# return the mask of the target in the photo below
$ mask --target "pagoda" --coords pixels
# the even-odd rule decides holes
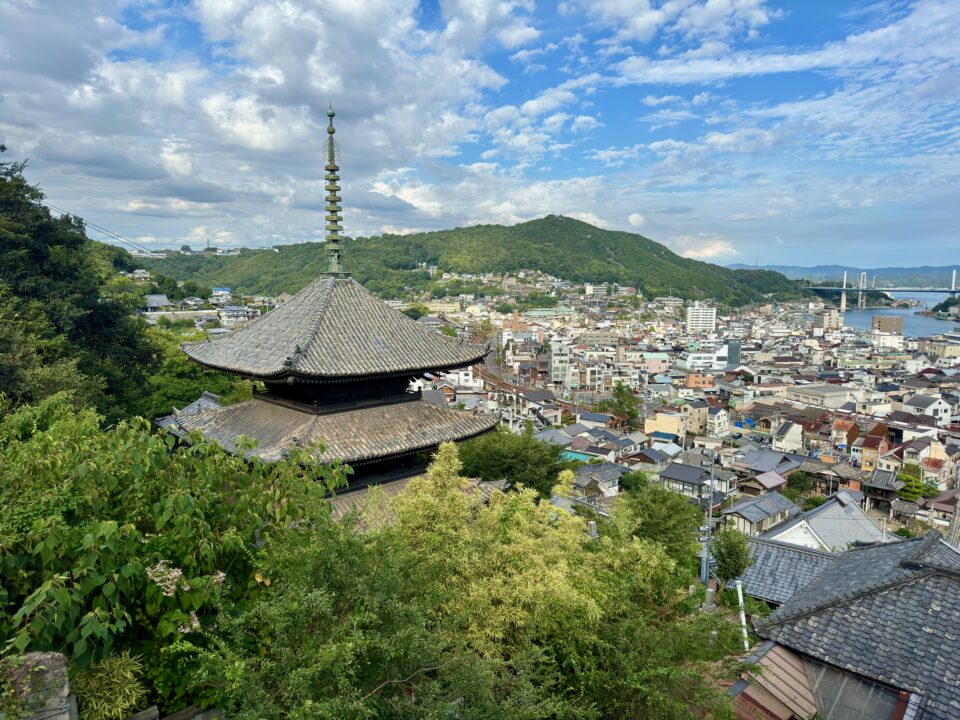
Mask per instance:
[[[411,390],[411,381],[429,372],[447,371],[476,364],[486,357],[489,347],[464,343],[439,334],[390,307],[362,287],[342,267],[342,225],[338,154],[331,106],[325,146],[326,240],[328,272],[271,312],[222,338],[182,346],[189,358],[206,367],[262,382],[266,389],[245,402],[174,414],[170,419],[175,432],[198,432],[234,452],[238,436],[256,440],[252,454],[267,460],[280,460],[293,445],[323,447],[314,454],[320,463],[338,459],[353,466],[355,473],[387,471],[446,441],[461,441],[492,429],[499,422],[496,416],[473,414],[428,403],[417,390]]]

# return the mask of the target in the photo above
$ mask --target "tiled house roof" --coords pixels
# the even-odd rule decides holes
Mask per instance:
[[[953,720],[960,715],[960,672],[955,659],[960,656],[960,554],[934,531],[923,538],[853,550],[836,557],[812,582],[789,599],[758,628],[759,635],[822,662],[918,695],[915,720]]]
[[[721,514],[725,516],[730,515],[737,515],[752,523],[757,523],[767,518],[774,518],[780,513],[798,509],[796,505],[778,492],[774,491],[754,497],[744,496],[730,507],[723,510]]]
[[[277,378],[292,376],[315,380],[327,380],[409,374],[427,370],[451,369],[476,363],[488,353],[487,347],[461,343],[436,333],[385,304],[352,279],[326,277],[315,281],[275,310],[218,340],[184,344],[184,351],[194,360],[209,367],[258,378]]]
[[[787,543],[754,537],[749,539],[752,563],[741,577],[745,592],[754,597],[777,604],[783,604],[816,578],[821,572],[835,561],[840,555],[807,548]]]
[[[474,415],[456,410],[443,408],[418,400],[371,406],[325,414],[317,414],[294,403],[277,402],[261,395],[253,399],[234,405],[212,409],[193,414],[175,415],[176,431],[185,432],[201,431],[209,440],[218,442],[231,452],[235,451],[235,440],[240,435],[257,440],[257,446],[250,454],[272,461],[282,459],[285,449],[295,444],[304,445],[320,441],[326,449],[316,454],[317,461],[327,462],[337,459],[354,464],[425,450],[446,441],[460,441],[490,430],[500,421],[496,415]]]

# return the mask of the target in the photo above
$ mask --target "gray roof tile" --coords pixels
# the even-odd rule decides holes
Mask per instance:
[[[337,379],[408,373],[463,367],[481,360],[488,352],[487,347],[461,343],[436,333],[383,303],[351,278],[321,278],[297,293],[289,302],[221,339],[184,345],[184,351],[193,359],[207,366],[244,375],[266,378],[297,376],[314,379]]]
[[[278,402],[259,396],[249,401],[188,415],[182,414],[175,417],[178,430],[185,432],[199,431],[208,439],[218,442],[231,452],[235,451],[235,440],[241,435],[258,441],[253,455],[272,461],[282,458],[286,449],[295,444],[306,445],[318,441],[324,444],[325,450],[315,455],[320,462],[328,462],[337,459],[352,463],[375,460],[430,448],[442,442],[463,440],[491,429],[499,422],[495,415],[476,415],[436,406],[421,400],[366,407],[325,414],[315,414],[292,403]]]
[[[852,550],[837,557],[816,578],[758,626],[758,634],[823,662],[896,687],[919,693],[920,701],[915,720],[955,720],[960,714],[960,674],[955,659],[960,656],[960,553],[942,541],[937,531],[919,539]]]
[[[742,577],[745,592],[750,595],[777,604],[783,604],[814,579],[840,555],[811,549],[787,543],[759,538],[749,538],[752,563]]]

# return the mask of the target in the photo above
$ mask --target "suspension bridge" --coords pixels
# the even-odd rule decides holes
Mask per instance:
[[[806,289],[841,293],[841,302],[840,309],[842,313],[847,309],[847,292],[857,292],[857,308],[863,308],[866,304],[866,295],[868,291],[888,293],[897,292],[942,294],[954,295],[959,291],[956,286],[957,278],[957,271],[953,270],[950,287],[876,287],[876,276],[873,277],[872,283],[868,285],[866,272],[862,272],[856,285],[848,284],[848,273],[844,271],[842,286],[818,286],[814,285],[806,286]]]

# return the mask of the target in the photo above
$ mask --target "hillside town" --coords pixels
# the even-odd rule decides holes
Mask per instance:
[[[960,720],[960,294],[957,232],[960,3],[955,0],[802,3],[785,0],[389,0],[322,3],[297,0],[12,1],[0,8],[0,494],[0,720],[329,720],[344,718],[600,720]]]
[[[754,517],[762,505],[772,515],[742,526],[752,536],[769,529],[771,519],[784,519],[782,494],[794,473],[804,477],[803,498],[794,492],[789,517],[822,498],[846,491],[873,520],[889,528],[950,527],[955,516],[960,470],[960,334],[952,332],[922,338],[904,337],[902,319],[877,313],[868,332],[844,327],[842,313],[833,303],[816,300],[732,308],[671,296],[642,298],[634,288],[589,283],[577,285],[533,270],[508,276],[449,273],[430,268],[444,283],[477,282],[500,293],[479,298],[474,295],[386,301],[431,329],[472,341],[489,342],[493,349],[484,363],[452,372],[428,374],[416,387],[433,403],[498,417],[503,426],[564,447],[564,458],[587,463],[577,500],[600,509],[617,495],[619,474],[641,469],[671,488],[705,504],[707,496],[725,519],[743,524],[736,508],[746,503]],[[176,303],[147,293],[146,318],[190,319],[213,336],[223,334],[290,300],[290,295],[233,299],[230,288],[214,287],[209,298],[187,298]],[[906,468],[914,468],[923,492],[899,479]],[[715,458],[719,475],[703,471],[703,453]],[[612,469],[597,481],[594,463]],[[768,505],[754,499],[768,493],[776,498]]]

